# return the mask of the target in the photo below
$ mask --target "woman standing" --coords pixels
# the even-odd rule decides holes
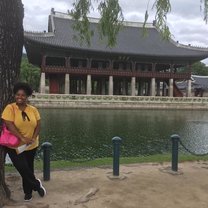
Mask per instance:
[[[34,172],[34,159],[39,143],[40,121],[40,116],[38,110],[33,106],[27,104],[27,98],[32,95],[32,90],[30,86],[26,83],[17,83],[14,87],[13,91],[15,98],[15,103],[8,104],[5,108],[2,114],[2,119],[6,126],[9,131],[20,139],[20,144],[15,148],[6,148],[6,151],[9,155],[11,159],[13,164],[22,177],[22,181],[25,198],[24,196],[25,201],[30,201],[32,198],[32,191],[37,191],[41,197],[45,197],[46,191],[41,182],[40,179],[36,179]],[[26,150],[19,154],[18,147],[25,144],[27,145]]]

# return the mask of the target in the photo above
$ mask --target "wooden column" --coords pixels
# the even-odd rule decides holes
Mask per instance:
[[[136,94],[136,79],[137,78],[133,77],[131,79],[131,96],[135,96]]]
[[[191,79],[187,80],[188,83],[186,84],[188,84],[187,89],[186,95],[187,97],[191,97],[192,93],[191,95]]]
[[[92,87],[91,75],[87,75],[87,95],[91,95]]]
[[[151,83],[150,96],[155,96],[155,78],[151,78]]]
[[[65,74],[65,94],[69,94],[70,92],[70,78],[69,74]]]
[[[173,97],[173,79],[171,79],[173,78],[169,79],[169,86],[168,95],[169,97]]]
[[[44,95],[45,91],[45,73],[43,72],[41,73],[40,86],[40,93],[43,93]]]
[[[112,95],[113,95],[113,76],[109,76],[109,93],[107,94]]]

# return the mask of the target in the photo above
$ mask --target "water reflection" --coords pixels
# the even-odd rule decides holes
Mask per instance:
[[[61,109],[41,109],[42,123],[42,128],[41,137],[42,141],[50,141],[53,145],[53,159],[64,159],[89,158],[108,157],[112,155],[111,140],[114,136],[119,136],[123,139],[121,152],[122,156],[130,156],[149,155],[161,153],[165,153],[170,151],[170,135],[176,133],[180,135],[185,145],[186,145],[194,151],[208,151],[208,135],[208,130],[207,126],[208,116],[208,112],[202,111],[150,110],[83,110]],[[201,149],[203,145],[204,150]]]
[[[206,117],[204,118],[202,114],[201,120],[188,120],[185,126],[184,125],[184,130],[181,134],[181,137],[182,135],[184,145],[192,152],[196,154],[204,154],[208,153],[208,122],[204,120]]]

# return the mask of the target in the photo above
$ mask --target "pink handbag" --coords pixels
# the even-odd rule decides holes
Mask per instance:
[[[10,147],[14,147],[18,146],[20,142],[19,138],[18,138],[14,135],[7,129],[5,124],[3,124],[3,127],[0,138],[0,145]]]
[[[8,147],[16,147],[18,146],[20,142],[19,138],[12,134],[7,128],[4,122],[3,125],[2,131],[0,137],[0,145]],[[15,117],[15,112],[13,106],[12,106],[14,114]]]

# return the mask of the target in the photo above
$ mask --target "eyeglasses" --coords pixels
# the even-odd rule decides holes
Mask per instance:
[[[26,118],[29,122],[30,120],[27,114],[25,113],[27,112],[22,111],[22,115],[23,121],[26,121]]]

